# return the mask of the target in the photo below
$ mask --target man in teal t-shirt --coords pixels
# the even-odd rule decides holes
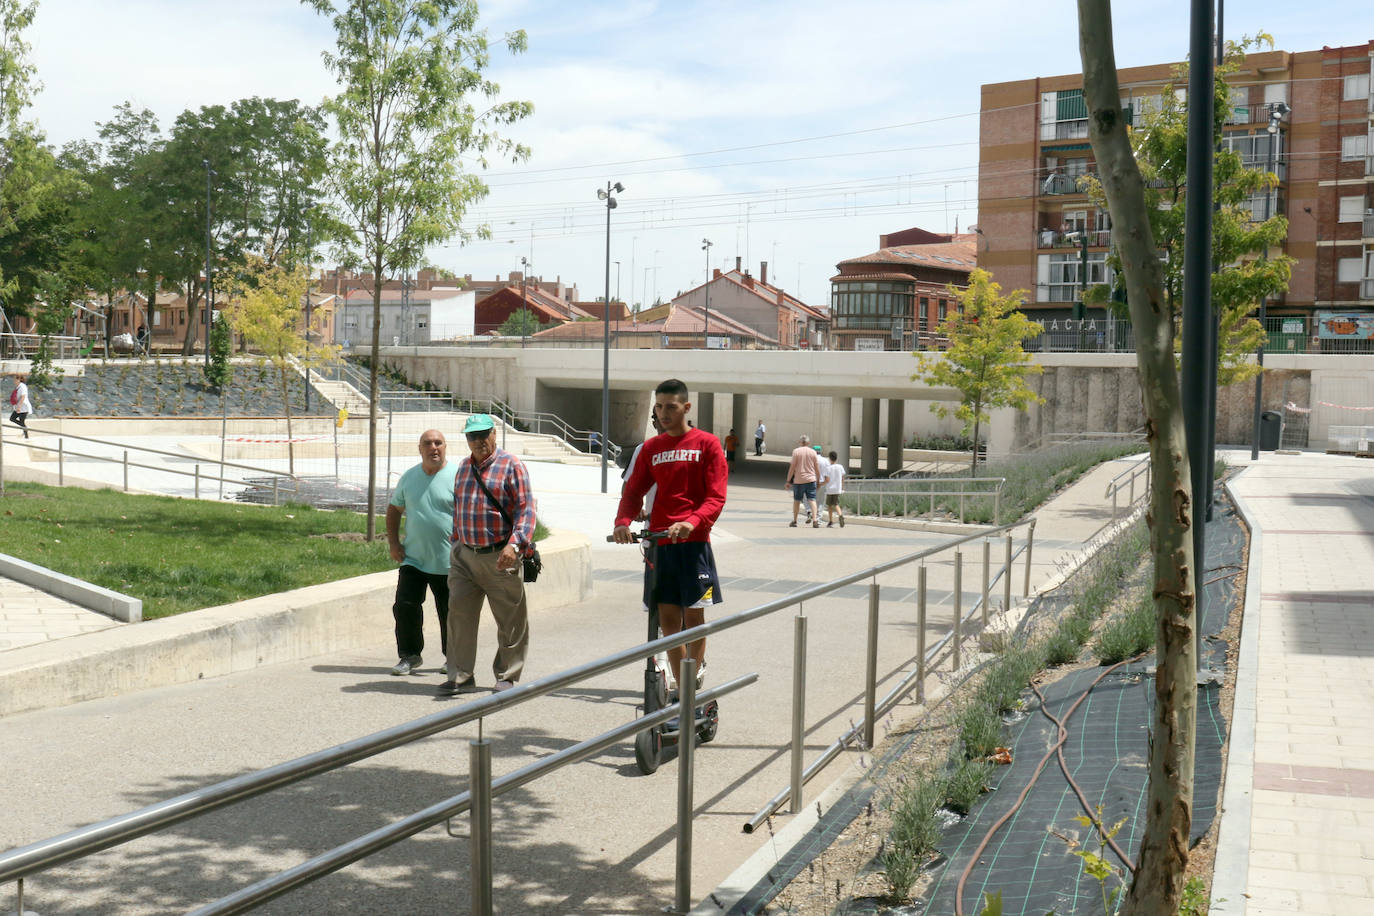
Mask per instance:
[[[390,674],[399,676],[411,673],[420,667],[423,647],[423,605],[427,587],[432,594],[438,616],[441,643],[446,653],[450,543],[453,524],[454,488],[457,465],[446,461],[446,439],[440,431],[430,429],[422,434],[419,444],[421,464],[408,469],[399,479],[386,513],[386,532],[391,558],[400,564],[393,608],[398,659]],[[406,534],[403,542],[399,534],[403,514],[406,518]]]

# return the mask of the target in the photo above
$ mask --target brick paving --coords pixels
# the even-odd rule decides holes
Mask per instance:
[[[1244,626],[1257,628],[1252,652],[1242,651],[1241,669],[1251,668],[1254,708],[1252,755],[1243,753],[1246,736],[1238,726],[1227,780],[1251,783],[1247,810],[1227,810],[1222,823],[1222,843],[1245,843],[1249,848],[1242,900],[1226,900],[1223,912],[1259,916],[1374,913],[1374,495],[1374,461],[1313,454],[1291,456],[1266,454],[1231,487],[1260,534],[1259,594],[1257,619],[1247,618]],[[1238,709],[1244,701],[1238,686]]]

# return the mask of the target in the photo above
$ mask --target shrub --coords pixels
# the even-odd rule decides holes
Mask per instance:
[[[1130,658],[1152,647],[1155,641],[1155,614],[1152,596],[1147,591],[1127,610],[1117,615],[1107,622],[1096,640],[1095,649],[1101,663],[1108,665]]]
[[[1082,643],[1075,635],[1071,627],[1066,625],[1076,618],[1069,618],[1061,623],[1045,644],[1045,653],[1047,665],[1056,666],[1070,663],[1076,660]]]
[[[906,900],[919,874],[921,866],[937,847],[940,836],[939,809],[945,799],[946,791],[944,780],[924,775],[903,783],[889,803],[892,820],[892,831],[878,858],[889,886],[889,897],[898,900]]]
[[[947,781],[946,797],[948,807],[961,815],[966,815],[982,793],[989,789],[989,779],[994,765],[984,759],[972,760],[962,760]]]
[[[1003,741],[1004,727],[999,714],[986,703],[975,701],[966,706],[959,716],[958,723],[961,738],[963,742],[965,756],[969,758],[981,758],[989,756]]]

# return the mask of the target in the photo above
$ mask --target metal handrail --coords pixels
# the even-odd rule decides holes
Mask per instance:
[[[925,478],[879,478],[857,479],[847,485],[846,495],[860,497],[867,494],[878,496],[878,516],[882,518],[884,495],[901,493],[902,516],[907,516],[909,506],[908,497],[912,496],[929,501],[928,512],[934,513],[936,498],[959,496],[959,522],[964,522],[967,497],[992,497],[994,509],[994,525],[1000,524],[1000,510],[1001,494],[1006,482],[1005,477],[929,477]],[[856,512],[862,504],[855,502]]]
[[[473,791],[467,790],[297,865],[193,911],[187,916],[222,916],[244,912],[469,810]],[[545,775],[614,745],[649,727],[664,723],[680,714],[680,704],[674,703],[654,713],[646,715],[522,767],[491,782],[489,794],[493,797],[526,785]],[[758,674],[752,673],[734,679],[714,688],[703,690],[695,696],[699,706],[757,682]]]
[[[284,787],[497,712],[629,664],[642,663],[644,658],[733,628],[970,542],[1029,525],[1029,533],[1025,550],[1028,582],[1035,517],[972,533],[782,597],[735,614],[644,643],[446,711],[436,713],[262,770],[200,788],[152,805],[0,854],[0,883],[17,880],[140,837],[188,819]],[[280,893],[341,868],[327,853],[308,869],[303,864],[276,877],[282,881]],[[871,747],[875,721],[873,697],[876,672],[870,662],[864,732]],[[356,850],[358,859],[376,850],[367,836],[338,849]],[[870,656],[876,652],[876,595],[870,603]],[[203,910],[202,913],[241,912],[240,908]],[[1010,595],[1010,563],[1004,568],[1006,587]],[[411,817],[432,815],[439,805]],[[631,731],[642,729],[646,720],[638,719]],[[986,575],[983,596],[988,594]],[[986,618],[986,599],[981,605]]]
[[[1112,519],[1116,520],[1118,516],[1118,495],[1123,488],[1128,488],[1129,494],[1127,507],[1133,506],[1136,501],[1135,487],[1137,478],[1143,473],[1145,477],[1145,483],[1142,498],[1147,497],[1150,489],[1152,466],[1151,458],[1147,456],[1138,461],[1129,468],[1116,475],[1108,484],[1104,494],[1104,498],[1109,496],[1112,500]]]

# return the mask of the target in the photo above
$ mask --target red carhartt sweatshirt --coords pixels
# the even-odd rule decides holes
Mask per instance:
[[[658,487],[650,518],[650,530],[662,532],[675,522],[686,521],[695,527],[688,541],[709,541],[709,532],[723,509],[726,498],[728,471],[723,450],[717,438],[697,428],[690,428],[680,437],[660,434],[646,441],[630,476],[625,482],[615,521],[616,526],[629,525],[638,513],[644,496],[653,485]]]

